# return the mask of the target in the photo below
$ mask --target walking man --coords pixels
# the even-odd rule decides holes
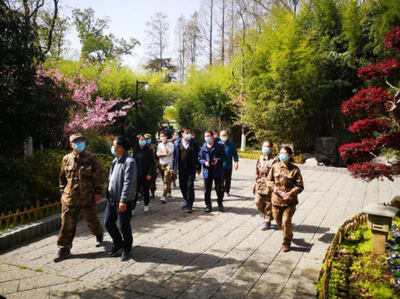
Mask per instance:
[[[59,183],[61,194],[62,213],[61,216],[61,228],[58,236],[58,240],[57,244],[60,249],[53,262],[59,262],[71,255],[70,251],[72,247],[72,243],[75,236],[77,223],[79,214],[83,215],[90,231],[96,236],[97,244],[96,246],[100,246],[103,241],[103,228],[96,213],[96,202],[100,201],[103,185],[103,176],[100,165],[95,155],[89,152],[85,151],[85,145],[86,139],[82,134],[78,133],[70,136],[70,146],[74,150],[63,158],[59,178]]]
[[[137,168],[135,160],[128,154],[129,142],[122,136],[115,137],[111,151],[115,157],[110,168],[107,191],[107,203],[105,215],[105,226],[113,241],[113,247],[109,253],[109,256],[117,256],[122,249],[121,261],[130,260],[133,241],[131,225],[132,205],[135,199],[137,184]],[[115,225],[118,220],[120,229]]]
[[[226,156],[226,160],[223,163],[224,172],[223,185],[223,189],[225,193],[226,197],[230,195],[231,182],[232,178],[232,166],[234,170],[237,170],[239,165],[239,159],[237,150],[233,142],[228,138],[228,134],[227,131],[221,131],[220,136],[221,141],[220,142],[224,147],[225,152]],[[232,165],[232,161],[233,159],[234,161],[234,165]]]
[[[199,146],[197,142],[192,137],[192,132],[190,128],[184,128],[182,132],[183,137],[179,139],[174,144],[174,149],[172,157],[172,166],[171,173],[178,173],[179,179],[180,188],[185,201],[185,205],[181,207],[189,213],[192,213],[192,209],[195,198],[194,187],[194,183],[196,172],[200,175],[201,166],[198,160]]]
[[[224,195],[223,186],[223,173],[224,175],[223,163],[226,158],[224,147],[220,144],[214,141],[213,131],[207,131],[204,135],[205,143],[200,150],[198,158],[200,163],[203,167],[204,191],[205,195],[205,203],[206,205],[205,212],[209,214],[212,210],[211,194],[212,186],[213,182],[214,182],[217,195],[218,208],[222,213],[223,209],[223,199]]]
[[[170,171],[171,169],[172,154],[174,150],[174,146],[168,139],[166,132],[162,131],[160,134],[161,143],[158,145],[157,154],[159,158],[160,167],[161,175],[163,179],[164,186],[163,190],[163,194],[160,200],[162,203],[166,203],[166,199],[171,198],[171,178],[172,176]]]
[[[148,133],[143,136],[145,137],[147,146],[152,150],[154,159],[154,165],[153,172],[151,175],[151,179],[149,183],[150,185],[151,198],[154,199],[155,197],[156,185],[157,173],[157,169],[159,169],[159,159],[157,155],[157,145],[154,144],[150,142],[152,142],[152,138],[151,134]]]

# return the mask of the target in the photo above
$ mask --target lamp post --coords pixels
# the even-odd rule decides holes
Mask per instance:
[[[145,90],[148,91],[150,87],[148,83],[149,82],[144,81],[140,81],[136,80],[136,112],[137,128],[139,125],[139,114],[138,110],[139,102],[139,84],[145,84]]]

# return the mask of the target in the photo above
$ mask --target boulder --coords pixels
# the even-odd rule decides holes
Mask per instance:
[[[336,159],[338,155],[337,148],[337,139],[332,137],[317,137],[319,138],[315,138],[314,144],[315,152],[316,152],[315,157],[318,161],[319,162],[324,162],[329,161],[330,164],[333,164]]]

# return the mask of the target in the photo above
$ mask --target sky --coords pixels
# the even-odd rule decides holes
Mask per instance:
[[[77,8],[84,9],[90,7],[95,11],[95,17],[100,18],[108,17],[111,19],[107,33],[112,33],[118,38],[123,38],[127,40],[132,37],[138,40],[142,45],[135,48],[133,56],[124,56],[124,64],[136,70],[143,64],[146,50],[146,24],[156,12],[163,12],[168,14],[168,18],[170,22],[170,29],[169,36],[170,44],[168,54],[172,57],[176,56],[175,38],[174,34],[176,21],[182,14],[187,18],[200,8],[200,0],[63,0],[61,4],[63,7],[63,16],[72,16],[72,9]],[[81,47],[75,28],[72,26],[66,38],[70,43],[71,50],[66,54],[67,58],[75,58],[79,57],[79,51]]]

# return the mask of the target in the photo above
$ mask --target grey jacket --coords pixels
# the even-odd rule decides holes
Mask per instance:
[[[128,201],[133,201],[135,198],[137,187],[137,167],[135,159],[128,154],[126,151],[121,158],[115,158],[112,162],[109,174],[107,189],[107,199],[110,201],[114,201],[126,203]],[[116,176],[113,181],[111,179],[114,170]]]

